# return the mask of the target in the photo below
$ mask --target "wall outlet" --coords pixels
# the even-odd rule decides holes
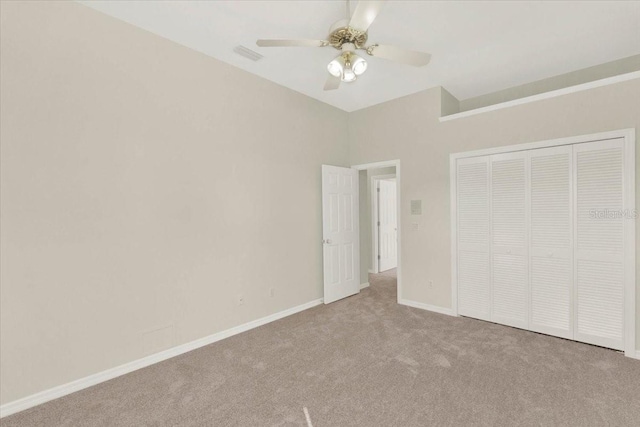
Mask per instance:
[[[428,286],[429,288],[433,288],[433,280],[429,280],[428,282]]]
[[[275,290],[272,286],[269,290],[269,296],[271,297],[275,297]]]
[[[419,223],[413,223],[412,222],[411,227],[413,230],[418,230],[419,228]]]
[[[241,294],[240,293],[237,297],[237,304],[240,306],[244,304],[244,296]]]

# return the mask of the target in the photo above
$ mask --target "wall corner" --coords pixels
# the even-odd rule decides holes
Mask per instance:
[[[440,117],[449,116],[447,115],[455,114],[460,112],[460,101],[444,88],[440,86]]]

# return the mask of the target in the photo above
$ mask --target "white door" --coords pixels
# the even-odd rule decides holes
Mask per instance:
[[[396,180],[378,180],[378,245],[379,271],[385,271],[397,267],[397,235]]]
[[[359,292],[359,254],[358,171],[354,169],[322,165],[323,243],[324,299],[325,305]]]
[[[573,338],[573,269],[572,158],[572,146],[561,146],[530,151],[530,324],[530,329],[534,331],[557,336],[569,339]]]
[[[528,296],[529,292],[528,281],[528,194],[527,190],[528,160],[528,152],[518,152],[493,155],[490,160],[491,166],[491,293],[491,321],[522,328],[528,328]]]
[[[461,315],[472,317],[484,320],[490,320],[490,190],[489,157],[478,157],[457,160],[457,248],[458,310]]]
[[[614,140],[575,145],[574,151],[575,207],[576,214],[575,235],[576,241],[575,264],[576,283],[575,288],[575,339],[594,344],[621,350],[624,349],[624,262],[625,258],[624,243],[624,218],[619,216],[624,210],[624,163],[623,138]]]

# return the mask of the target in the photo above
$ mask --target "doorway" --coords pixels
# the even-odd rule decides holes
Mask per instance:
[[[401,199],[400,190],[401,186],[400,163],[399,159],[380,162],[351,166],[359,172],[359,194],[360,250],[360,264],[361,288],[369,286],[371,276],[383,272],[394,275],[397,288],[397,300],[401,300],[401,222],[400,209]]]

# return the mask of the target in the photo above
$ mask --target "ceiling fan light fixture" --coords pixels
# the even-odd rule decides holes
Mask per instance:
[[[335,77],[341,77],[342,72],[343,70],[343,66],[338,59],[339,58],[336,58],[328,64],[327,68],[329,72],[329,73]]]
[[[350,51],[347,51],[337,57],[328,64],[327,69],[329,73],[335,77],[339,77],[341,81],[347,83],[355,81],[357,77],[365,72],[367,67],[367,63],[364,59]]]
[[[352,67],[351,67],[354,73],[358,76],[362,74],[366,71],[367,67],[367,63],[365,59],[356,55],[353,55],[352,63]]]
[[[367,61],[355,53],[359,50],[365,51],[367,55],[417,67],[425,66],[429,63],[431,55],[427,53],[409,50],[387,45],[372,44],[367,47],[368,35],[368,30],[387,0],[359,0],[353,14],[350,9],[350,0],[344,0],[346,4],[346,17],[338,21],[331,26],[328,38],[320,40],[298,39],[260,39],[255,42],[260,47],[286,47],[290,46],[307,47],[332,47],[341,52],[339,56],[334,58],[327,66],[327,70],[330,74],[324,86],[325,91],[339,89],[341,81],[347,83],[356,81],[358,77],[365,73],[368,67]]]
[[[357,77],[355,73],[352,69],[348,68],[345,68],[343,73],[341,79],[344,82],[351,82],[356,81]]]

